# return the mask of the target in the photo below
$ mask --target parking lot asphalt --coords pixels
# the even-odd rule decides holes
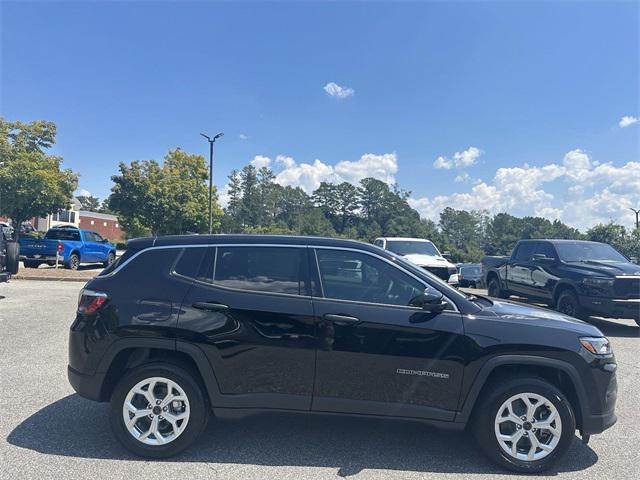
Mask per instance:
[[[515,477],[488,463],[468,434],[436,430],[417,423],[310,415],[261,415],[240,420],[212,421],[198,443],[181,455],[167,461],[146,461],[131,456],[117,442],[109,430],[106,404],[94,403],[75,395],[66,378],[68,328],[73,318],[81,283],[69,282],[13,281],[0,287],[0,478],[5,479],[48,478],[83,479],[179,478],[200,479],[325,479],[343,477],[358,479],[497,478]],[[640,476],[637,452],[640,444],[640,329],[633,322],[595,320],[595,324],[611,339],[619,365],[618,424],[601,435],[593,436],[588,446],[575,439],[567,456],[546,476],[564,479],[634,479]]]

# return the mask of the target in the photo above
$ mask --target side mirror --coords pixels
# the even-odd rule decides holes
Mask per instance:
[[[532,256],[532,260],[534,263],[547,264],[551,264],[555,262],[555,259],[547,256],[543,254],[535,254]]]
[[[451,253],[448,251],[446,251],[442,253],[442,257],[448,260],[452,259],[451,258]]]
[[[444,300],[442,293],[435,289],[428,286],[424,291],[424,292],[417,296],[411,301],[411,305],[422,308],[425,311],[433,313],[438,313],[446,309],[447,304]]]

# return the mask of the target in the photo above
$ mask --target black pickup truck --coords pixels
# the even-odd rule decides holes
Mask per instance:
[[[12,236],[10,230],[2,225],[0,225],[0,283],[8,281],[8,280],[12,274],[16,274],[18,270],[19,252],[19,247],[18,243],[12,240]]]
[[[504,298],[514,295],[547,303],[562,313],[585,320],[592,315],[613,318],[633,318],[640,326],[640,266],[632,263],[610,245],[596,242],[572,240],[523,240],[517,243],[510,257],[485,257],[482,261],[483,280],[487,286],[489,295],[493,297]]]

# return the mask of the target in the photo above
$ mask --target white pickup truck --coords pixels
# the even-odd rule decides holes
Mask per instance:
[[[381,237],[376,239],[373,244],[401,256],[422,268],[429,271],[438,277],[452,284],[457,284],[457,267],[443,256],[432,242],[426,239],[398,237]]]

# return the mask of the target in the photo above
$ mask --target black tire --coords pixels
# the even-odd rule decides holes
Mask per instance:
[[[72,254],[71,254],[68,260],[65,264],[65,268],[72,270],[77,270],[80,265],[80,260],[79,256],[75,253],[74,253]]]
[[[557,311],[566,315],[576,318],[585,320],[589,318],[589,316],[585,309],[580,304],[577,295],[573,290],[566,289],[561,292],[557,299],[555,307]]]
[[[19,246],[18,242],[12,241],[6,243],[6,271],[13,275],[18,273],[19,265]]]
[[[42,262],[30,260],[24,260],[23,263],[24,267],[27,268],[38,268]]]
[[[501,288],[500,283],[498,279],[494,277],[489,281],[488,288],[488,295],[491,297],[505,299],[509,297],[508,292],[507,292]]]
[[[545,380],[533,377],[503,379],[491,385],[475,410],[475,416],[473,426],[476,439],[480,448],[492,461],[505,468],[520,473],[538,473],[548,468],[565,454],[575,436],[575,417],[570,403],[559,389]],[[495,432],[495,421],[501,407],[511,397],[521,393],[531,393],[543,396],[551,402],[558,412],[562,424],[562,428],[558,443],[552,451],[544,457],[537,460],[521,460],[506,452],[500,445]],[[516,448],[526,451],[531,444],[530,440],[521,440],[516,441]]]
[[[112,264],[115,260],[115,254],[112,252],[111,251],[108,255],[107,259],[104,263],[103,261],[103,267],[105,268]]]
[[[110,422],[113,433],[123,446],[135,455],[150,458],[167,458],[179,453],[191,445],[205,429],[209,416],[209,408],[204,396],[203,389],[191,373],[183,368],[169,363],[159,362],[143,365],[128,372],[117,384],[112,395],[110,403]],[[185,393],[189,403],[190,413],[187,425],[182,433],[169,443],[162,445],[148,445],[138,440],[128,431],[123,418],[123,406],[127,395],[131,389],[141,381],[151,377],[161,377],[171,380],[180,386]]]

